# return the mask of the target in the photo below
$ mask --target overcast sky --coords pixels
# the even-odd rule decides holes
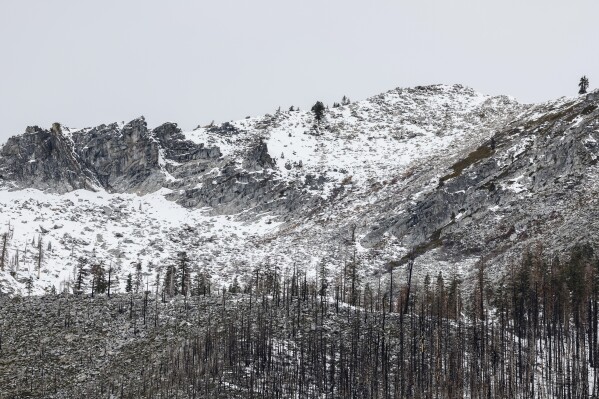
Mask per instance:
[[[437,83],[462,83],[486,94],[510,94],[524,102],[536,102],[576,93],[579,76],[587,74],[592,89],[599,83],[599,1],[595,0],[371,0],[221,0],[211,1],[51,0],[0,0],[0,142],[34,124],[48,128],[54,120],[75,128],[128,120],[143,114],[151,127],[173,120],[186,130],[213,120],[221,122],[275,111],[278,106],[306,108],[319,99],[329,104],[347,94],[354,101],[394,88]]]

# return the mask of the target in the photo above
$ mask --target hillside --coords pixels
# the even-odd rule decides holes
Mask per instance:
[[[598,92],[528,106],[508,97],[489,97],[462,86],[438,85],[394,90],[365,100],[328,109],[319,124],[311,112],[292,110],[182,132],[173,122],[149,129],[144,119],[76,130],[56,123],[49,129],[33,127],[7,141],[0,151],[0,397],[73,398],[251,398],[440,397],[580,398],[599,396],[599,261],[596,237],[599,227]]]
[[[0,273],[0,291],[17,294],[72,290],[79,259],[113,269],[114,291],[123,291],[128,273],[136,274],[139,263],[144,284],[152,285],[176,259],[178,253],[185,250],[192,262],[192,272],[209,274],[216,286],[228,285],[236,275],[243,284],[256,268],[275,268],[288,275],[296,268],[316,277],[324,265],[330,280],[341,278],[348,262],[357,260],[362,279],[389,278],[388,269],[403,280],[407,256],[416,257],[414,269],[417,279],[438,271],[468,275],[481,259],[499,272],[526,248],[540,244],[553,251],[565,251],[575,242],[590,240],[597,229],[597,94],[525,106],[508,97],[489,97],[462,86],[439,85],[394,90],[325,112],[325,119],[318,125],[309,111],[284,111],[184,132],[171,122],[149,130],[143,118],[91,128],[75,129],[57,125],[49,129],[29,127],[24,134],[10,138],[0,151],[0,227],[7,233],[4,268]]]

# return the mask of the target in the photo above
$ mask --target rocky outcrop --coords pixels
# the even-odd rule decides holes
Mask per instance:
[[[185,207],[196,208],[208,207],[213,209],[213,213],[220,214],[237,214],[241,212],[248,212],[246,217],[251,217],[255,214],[269,211],[282,216],[287,220],[296,216],[292,213],[301,208],[311,208],[320,202],[320,198],[307,193],[303,186],[281,180],[271,171],[265,170],[249,172],[232,164],[228,164],[221,170],[217,176],[208,176],[194,187],[185,189],[183,196],[178,192],[170,193],[169,198],[175,200]]]
[[[117,123],[71,132],[63,132],[58,125],[47,131],[38,127],[29,127],[24,135],[11,137],[2,148],[0,162],[1,180],[6,184],[13,184],[18,187],[30,187],[59,192],[65,192],[77,189],[90,189],[103,188],[112,192],[147,192],[156,190],[165,185],[170,178],[165,172],[167,166],[198,160],[216,160],[222,155],[217,147],[206,148],[203,144],[196,144],[186,139],[176,124],[167,123],[150,132],[143,116],[120,127]]]
[[[11,137],[0,150],[0,184],[17,184],[21,187],[34,187],[42,189],[48,189],[60,192],[70,191],[74,189],[94,189],[98,187],[99,183],[94,173],[87,168],[77,152],[73,142],[68,138],[64,136],[59,126],[55,125],[51,130],[44,130],[37,126],[28,127],[23,135]]]
[[[186,207],[213,207],[217,213],[236,213],[252,208],[258,211],[283,209],[290,211],[302,202],[291,200],[303,195],[301,189],[292,196],[287,195],[285,205],[279,201],[283,193],[290,194],[289,184],[279,180],[274,171],[266,172],[275,166],[275,160],[270,157],[266,143],[260,139],[250,144],[244,150],[238,166],[234,160],[223,158],[219,147],[195,143],[187,139],[175,123],[166,123],[152,130],[148,129],[145,119],[141,117],[121,126],[115,123],[72,132],[63,132],[60,128],[45,130],[38,127],[28,128],[25,134],[11,138],[2,149],[0,161],[1,181],[21,188],[30,187],[62,193],[77,189],[96,189],[103,188],[110,192],[133,192],[141,194],[158,190],[163,187],[175,189],[168,197]],[[224,130],[231,132],[231,128],[224,125]],[[218,176],[212,173],[219,169]]]
[[[175,123],[166,123],[153,130],[153,135],[164,150],[164,154],[166,158],[180,163],[196,160],[210,160],[217,159],[222,155],[218,147],[205,148],[203,143],[197,145],[186,139],[182,132]]]
[[[255,144],[253,145],[246,155],[243,162],[243,167],[248,170],[253,171],[257,170],[273,168],[275,166],[275,162],[269,154],[267,146],[265,142],[260,140]]]
[[[152,136],[143,117],[134,120],[120,128],[116,124],[104,125],[88,130],[73,133],[72,137],[76,150],[83,162],[97,177],[103,187],[110,191],[123,192],[132,191],[139,187],[154,173],[160,170],[159,165],[159,143]]]
[[[444,254],[457,256],[474,255],[497,260],[516,256],[526,249],[539,245],[555,251],[562,251],[579,241],[592,241],[599,228],[599,200],[596,195],[597,161],[599,157],[599,113],[595,96],[589,96],[585,99],[574,100],[558,105],[542,105],[536,107],[500,131],[488,142],[466,154],[441,177],[437,188],[428,193],[415,203],[407,206],[402,214],[382,219],[377,224],[377,228],[365,236],[362,245],[375,246],[387,232],[392,234],[417,255],[439,247]]]

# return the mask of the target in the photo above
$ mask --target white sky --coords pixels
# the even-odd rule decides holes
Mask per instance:
[[[599,0],[371,0],[215,0],[211,1],[105,0],[0,0],[0,142],[23,131],[28,124],[49,127],[54,120],[76,128],[145,116],[151,127],[173,120],[186,130],[213,120],[219,122],[272,112],[279,106],[300,105],[304,110],[318,99],[330,104],[345,95],[357,100],[397,87],[439,83],[461,83],[487,94],[510,94],[527,103],[576,94],[578,79],[586,73],[592,89],[599,80]]]

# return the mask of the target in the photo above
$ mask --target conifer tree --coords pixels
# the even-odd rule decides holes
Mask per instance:
[[[579,90],[578,94],[586,94],[589,85],[589,81],[587,77],[586,76],[582,76],[579,83]]]
[[[135,288],[135,293],[139,293],[139,290],[142,284],[142,277],[143,279],[142,272],[142,265],[140,261],[136,262],[135,261],[134,267],[135,265],[135,284],[134,282]]]
[[[326,266],[326,262],[323,258],[320,265],[319,275],[320,283],[319,292],[320,296],[326,296],[327,292],[328,284],[328,274]]]
[[[25,283],[25,287],[29,296],[31,295],[33,288],[33,277],[31,276],[29,276],[26,281]]]
[[[178,291],[179,286],[176,282],[176,278],[177,270],[175,265],[169,265],[166,269],[164,280],[163,291],[164,294],[170,297],[178,295],[179,289]]]
[[[75,294],[82,294],[85,283],[85,279],[88,274],[86,267],[88,262],[87,258],[81,256],[78,260],[76,280],[75,283]]]
[[[229,290],[230,293],[240,293],[241,291],[241,289],[238,281],[238,277],[236,276],[235,276],[232,284],[230,285]]]
[[[210,287],[209,278],[205,272],[201,271],[196,274],[194,278],[193,289],[192,295],[200,296],[204,296],[210,294]]]
[[[109,266],[108,273],[108,280],[106,285],[108,297],[110,297],[111,293],[112,277],[112,261],[111,261]]]
[[[181,295],[188,296],[191,279],[190,272],[190,260],[187,254],[188,253],[184,251],[178,253],[177,258],[178,267],[177,274],[177,280]]]
[[[101,262],[95,264],[91,266],[92,283],[93,291],[101,294],[105,292],[107,288],[108,284],[106,280],[105,274],[105,270]]]
[[[320,123],[324,116],[325,107],[323,103],[321,101],[317,101],[313,106],[311,109],[317,122]]]

